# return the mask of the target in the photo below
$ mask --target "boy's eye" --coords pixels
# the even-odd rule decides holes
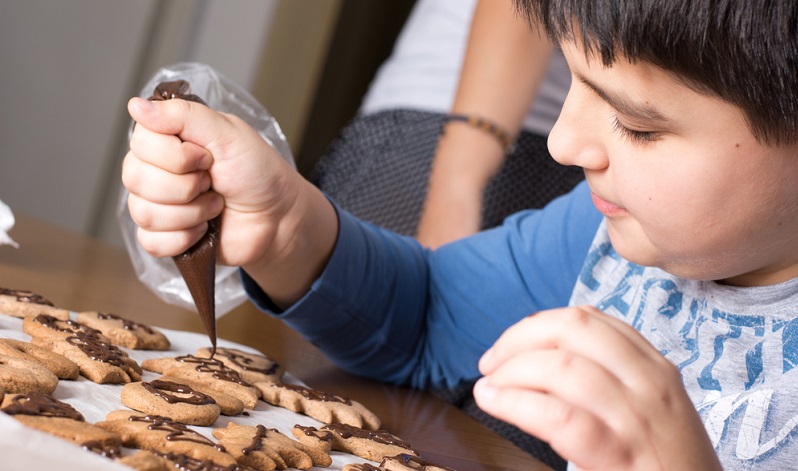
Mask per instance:
[[[652,141],[659,137],[660,133],[648,131],[641,131],[630,129],[622,124],[618,119],[617,116],[613,116],[613,130],[619,133],[622,137],[631,141],[637,144],[644,144]]]

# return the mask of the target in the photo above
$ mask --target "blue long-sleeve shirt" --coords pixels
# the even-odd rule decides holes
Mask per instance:
[[[477,363],[480,357],[511,324],[536,311],[566,305],[601,219],[592,203],[587,185],[583,182],[570,193],[555,200],[543,209],[525,211],[509,217],[501,226],[444,246],[434,251],[426,250],[412,238],[398,235],[359,220],[339,209],[339,233],[335,248],[327,267],[305,296],[288,310],[280,312],[251,278],[242,272],[245,287],[251,299],[263,310],[283,320],[324,352],[340,367],[355,374],[421,388],[450,389],[472,382],[479,377]]]

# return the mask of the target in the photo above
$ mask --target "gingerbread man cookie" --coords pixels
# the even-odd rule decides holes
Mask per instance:
[[[372,430],[379,429],[380,421],[378,417],[359,402],[340,396],[302,386],[284,383],[256,383],[255,386],[260,390],[262,399],[270,404],[282,407],[296,412],[303,413],[315,419],[328,424],[341,423]]]
[[[292,434],[301,442],[309,446],[313,446],[328,452],[333,450],[346,452],[373,461],[379,461],[388,456],[394,456],[402,453],[414,455],[419,455],[408,443],[384,430],[368,430],[344,424],[329,424],[319,429],[309,426],[295,425],[292,430]]]
[[[280,470],[289,468],[308,469],[313,466],[328,467],[332,461],[328,453],[313,447],[307,446],[284,435],[275,429],[267,429],[264,425],[252,426],[237,425],[231,422],[227,427],[214,430],[213,434],[228,451],[236,458],[239,463],[253,468],[260,471]]]
[[[108,337],[113,344],[122,347],[140,350],[156,350],[161,351],[170,349],[170,342],[163,333],[147,325],[129,320],[115,314],[95,312],[82,312],[77,314],[77,321],[82,324],[98,330]]]

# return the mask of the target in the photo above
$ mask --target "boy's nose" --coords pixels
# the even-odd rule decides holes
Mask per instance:
[[[606,168],[608,164],[607,156],[601,133],[606,126],[602,126],[600,115],[587,107],[583,107],[569,95],[564,104],[559,117],[548,137],[548,147],[551,154],[556,161],[564,165],[581,167],[587,170],[600,170]]]

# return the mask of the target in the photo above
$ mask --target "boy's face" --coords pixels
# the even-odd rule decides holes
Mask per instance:
[[[563,50],[573,75],[573,82],[559,119],[549,137],[549,150],[560,164],[583,166],[597,208],[605,214],[612,244],[624,258],[642,265],[660,267],[675,275],[695,279],[719,280],[742,286],[771,284],[798,277],[798,146],[768,147],[756,142],[738,108],[718,98],[694,91],[669,72],[645,63],[632,64],[621,58],[611,67],[604,67],[596,56],[588,59],[581,48],[572,43],[564,43]]]

